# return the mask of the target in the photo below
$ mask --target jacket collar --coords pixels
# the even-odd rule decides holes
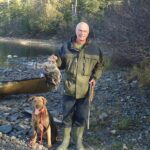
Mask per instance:
[[[72,36],[70,41],[68,43],[68,48],[70,51],[79,52],[74,46],[74,44],[73,44],[76,40],[76,35],[74,36]],[[83,48],[87,46],[88,45],[90,41],[89,42],[89,38],[87,38],[87,40],[85,44],[84,43]]]

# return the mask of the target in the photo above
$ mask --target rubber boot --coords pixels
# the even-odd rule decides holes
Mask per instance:
[[[65,128],[64,131],[64,138],[62,144],[56,149],[59,150],[67,150],[70,142],[70,137],[71,127],[67,128]]]
[[[83,145],[83,139],[84,127],[77,127],[76,134],[77,138],[76,145],[76,149],[79,150],[85,150],[84,146]]]

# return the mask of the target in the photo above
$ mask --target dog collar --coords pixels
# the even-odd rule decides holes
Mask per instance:
[[[43,108],[41,108],[39,112],[41,113],[45,112],[44,106]]]

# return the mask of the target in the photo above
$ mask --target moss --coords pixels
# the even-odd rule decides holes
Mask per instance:
[[[91,143],[91,145],[101,146],[99,145],[101,145],[101,141],[102,141],[100,137],[95,134],[95,135],[90,136],[88,135],[87,135],[85,140],[87,143]]]
[[[105,56],[103,57],[104,65],[104,71],[111,69],[112,65],[112,61],[111,57],[107,57]]]
[[[132,122],[131,118],[126,117],[121,119],[120,119],[117,124],[116,127],[120,130],[125,130],[129,129],[132,123]]]
[[[116,141],[118,142],[113,143],[111,149],[112,150],[121,150],[122,148],[122,142],[120,141]]]
[[[132,71],[131,71],[129,76],[129,80],[132,79],[136,78],[135,77],[139,80],[141,88],[142,87],[150,87],[150,62],[148,60],[144,60],[144,61],[140,63],[140,64],[133,67]]]

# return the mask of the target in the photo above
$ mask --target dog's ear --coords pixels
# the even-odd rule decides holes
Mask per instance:
[[[30,102],[34,100],[36,96],[33,96],[29,98],[28,101]]]
[[[43,99],[43,104],[46,105],[47,101],[45,97],[41,96],[42,101]]]

